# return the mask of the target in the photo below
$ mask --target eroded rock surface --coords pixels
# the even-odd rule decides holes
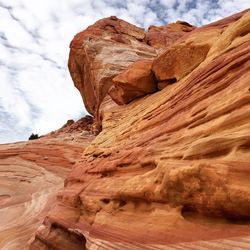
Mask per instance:
[[[104,84],[103,79],[110,79],[119,73],[135,59],[127,61],[127,50],[134,55],[135,50],[131,50],[131,44],[140,46],[150,58],[154,57],[154,50],[143,44],[144,33],[137,28],[131,28],[133,35],[123,32],[121,40],[112,43],[112,34],[117,34],[116,23],[131,27],[121,20],[105,19],[98,22],[94,26],[102,24],[105,32],[92,38],[92,32],[85,31],[76,37],[75,41],[91,45],[76,48],[73,42],[70,59],[80,70],[76,72],[73,65],[73,79],[79,88],[86,88],[81,91],[84,101],[94,114],[95,107],[87,103],[98,105],[103,101],[105,107],[102,116],[102,131],[85,150],[80,160],[65,181],[65,189],[58,194],[56,205],[48,214],[43,224],[38,230],[30,249],[74,249],[238,249],[250,249],[250,88],[250,10],[240,13],[203,27],[189,30],[182,36],[165,48],[165,52],[154,59],[152,71],[162,90],[122,106],[112,104],[111,99],[104,95],[110,82]],[[101,57],[101,67],[94,68],[87,68],[84,48],[93,48],[99,41],[103,52],[112,44],[112,51],[120,48],[121,54],[110,64],[104,57],[108,54],[98,52],[90,64]],[[104,65],[114,65],[118,63],[113,72],[109,67],[107,78],[101,73]],[[92,91],[88,100],[85,94],[88,88]],[[104,26],[107,21],[112,23],[112,28]],[[93,86],[98,86],[99,95],[93,90]]]
[[[55,197],[58,192],[63,186],[64,180],[73,167],[75,163],[81,156],[83,150],[90,142],[94,137],[90,134],[89,129],[90,118],[83,118],[76,122],[72,121],[67,123],[64,127],[37,140],[0,145],[0,249],[5,250],[24,249],[28,249],[30,241],[32,240],[36,229],[40,226],[47,212],[55,202]]]

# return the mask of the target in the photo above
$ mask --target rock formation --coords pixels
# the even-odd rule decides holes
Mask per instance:
[[[66,125],[58,131],[33,142],[2,146],[6,148],[0,152],[6,168],[15,166],[15,160],[21,160],[31,176],[25,177],[12,176],[12,172],[6,171],[4,175],[10,175],[16,180],[31,181],[31,194],[26,197],[27,189],[21,192],[21,202],[32,202],[28,209],[32,209],[56,192],[72,161],[76,163],[64,182],[64,189],[58,192],[56,201],[52,199],[53,206],[48,213],[48,206],[40,206],[36,216],[30,218],[28,227],[24,222],[28,213],[27,206],[20,208],[18,215],[25,213],[21,216],[22,231],[7,220],[12,216],[0,218],[9,226],[3,233],[5,241],[0,243],[7,249],[17,244],[12,232],[19,236],[19,245],[28,239],[23,233],[27,229],[31,237],[34,228],[39,222],[34,222],[32,218],[40,218],[46,213],[44,221],[38,228],[34,239],[30,246],[30,250],[122,249],[199,249],[204,250],[217,249],[250,249],[250,59],[250,9],[224,19],[199,28],[194,27],[184,22],[180,22],[160,27],[151,26],[148,32],[115,17],[102,19],[75,36],[70,46],[69,69],[75,85],[79,90],[88,111],[95,116],[92,128],[90,117],[79,123],[68,121]],[[1,198],[3,207],[14,198],[6,192]],[[88,132],[82,133],[82,125],[93,132],[101,132],[95,138]],[[46,198],[39,198],[39,192],[46,192]],[[38,201],[33,203],[31,197],[37,197]],[[42,174],[32,173],[39,168]],[[53,148],[61,151],[51,150],[50,145],[53,141]],[[26,173],[21,167],[22,176]],[[20,194],[16,189],[12,193]],[[81,140],[78,135],[85,136]]]
[[[199,28],[180,22],[175,24],[174,35],[166,28],[151,27],[148,33],[119,19],[113,17],[101,20],[76,36],[72,41],[69,62],[69,68],[75,84],[80,91],[87,109],[96,116],[101,116],[102,131],[84,151],[80,160],[66,179],[64,190],[58,194],[55,206],[47,215],[42,226],[38,230],[30,249],[200,249],[250,249],[250,103],[250,11],[247,10],[216,22]],[[140,59],[145,59],[143,68]]]
[[[102,115],[100,112],[100,106],[106,96],[108,91],[112,84],[113,77],[120,73],[133,63],[141,59],[150,59],[155,58],[162,50],[160,48],[170,46],[176,40],[188,32],[194,29],[194,27],[184,22],[179,22],[161,27],[151,27],[148,32],[113,16],[109,18],[104,18],[76,35],[71,43],[70,48],[69,62],[68,64],[71,75],[75,85],[81,93],[85,106],[89,113],[95,116],[95,122],[96,130],[100,131]],[[110,105],[110,99],[107,104]],[[161,36],[157,36],[160,32]]]
[[[90,134],[88,125],[92,119],[88,117],[75,122],[71,120],[65,127],[36,140],[0,145],[0,250],[28,249],[30,241],[34,235],[36,229],[42,222],[44,217],[54,202],[56,194],[63,186],[64,180],[76,162],[80,157],[84,148],[94,137]]]

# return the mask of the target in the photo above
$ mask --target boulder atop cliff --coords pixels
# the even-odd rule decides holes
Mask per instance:
[[[113,85],[109,90],[109,94],[116,103],[120,105],[128,103],[138,97],[144,96],[144,95],[155,92],[157,88],[156,82],[152,71],[151,71],[153,60],[139,60],[132,64],[124,71],[112,79]]]
[[[112,78],[123,70],[127,68],[128,65],[142,58],[152,58],[157,55],[155,49],[149,46],[144,42],[145,34],[144,30],[115,17],[111,17],[102,19],[75,36],[70,45],[70,53],[68,66],[75,85],[79,90],[82,96],[86,108],[90,114],[94,115],[98,121],[99,109],[100,105],[112,84]]]
[[[70,52],[68,64],[69,70],[75,85],[80,92],[85,106],[88,112],[94,116],[95,122],[95,126],[100,130],[101,121],[100,107],[109,90],[112,85],[112,79],[126,69],[130,65],[135,62],[142,59],[154,59],[160,52],[159,48],[165,48],[181,37],[186,33],[194,29],[194,27],[184,22],[179,22],[161,27],[151,26],[148,32],[145,32],[144,29],[137,27],[113,16],[100,20],[75,36],[70,45]]]

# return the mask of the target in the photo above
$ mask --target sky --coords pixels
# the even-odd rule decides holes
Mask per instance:
[[[113,15],[146,29],[150,25],[161,25],[178,20],[184,20],[194,25],[199,26],[222,18],[250,7],[250,0],[129,0],[19,0],[0,0],[0,143],[12,142],[27,139],[31,133],[45,134],[62,126],[69,119],[76,120],[87,114],[80,95],[74,86],[67,68],[67,63],[69,51],[69,44],[75,34],[79,32],[99,19]]]

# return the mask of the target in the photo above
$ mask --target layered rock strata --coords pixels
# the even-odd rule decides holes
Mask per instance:
[[[94,138],[90,133],[86,122],[92,120],[88,118],[84,118],[77,122],[68,122],[67,125],[60,129],[39,139],[26,142],[22,142],[0,145],[0,249],[5,250],[24,249],[28,249],[30,241],[32,241],[35,231],[55,201],[56,194],[63,186],[64,180],[73,167],[76,161],[81,157],[82,151],[87,144]]]
[[[156,80],[156,84],[166,84],[162,90],[135,100],[126,105],[121,106],[110,104],[110,99],[105,100],[106,86],[112,86],[112,81],[105,85],[106,75],[95,73],[100,78],[90,79],[91,69],[84,62],[88,45],[70,54],[71,72],[77,63],[79,71],[73,71],[75,84],[92,89],[87,102],[84,89],[82,95],[87,107],[96,115],[94,105],[99,105],[102,100],[110,105],[102,114],[102,131],[84,151],[80,160],[66,179],[64,190],[58,194],[55,206],[48,214],[43,224],[38,230],[30,249],[196,249],[249,249],[250,245],[250,110],[250,10],[240,13],[203,27],[194,29],[178,39],[154,60],[151,71]],[[134,28],[130,43],[139,44],[143,38],[139,30]],[[122,53],[116,58],[119,62],[127,59],[127,53]],[[147,45],[143,45],[146,52],[154,57],[154,48],[148,49]],[[111,38],[105,40],[101,39],[102,47],[109,46]],[[118,45],[124,51],[130,48],[125,42]],[[92,41],[92,31],[90,37],[85,36],[84,41]],[[93,86],[98,86],[98,92],[93,92]],[[78,36],[72,41],[82,41]],[[107,74],[110,82],[112,74]],[[79,34],[88,34],[88,30]],[[108,21],[104,18],[99,23]],[[99,29],[106,30],[105,25]],[[122,88],[126,95],[126,87]]]

